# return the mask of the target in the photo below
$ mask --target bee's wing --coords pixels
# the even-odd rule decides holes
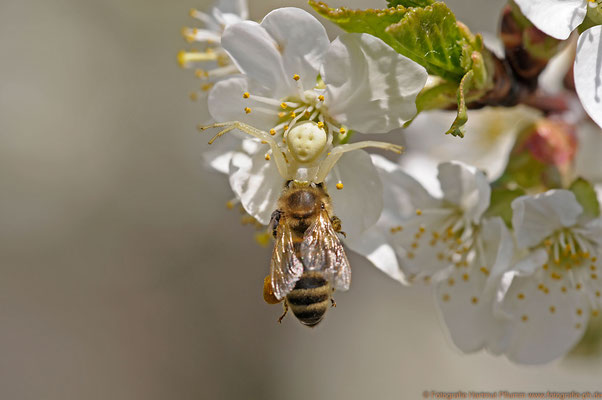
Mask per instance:
[[[292,233],[286,219],[281,219],[277,229],[277,236],[271,259],[271,268],[270,275],[274,294],[279,301],[283,298],[293,289],[303,272],[303,265],[295,253],[293,238]]]
[[[345,290],[349,289],[351,278],[351,270],[343,247],[336,233],[328,216],[327,212],[323,211],[312,225],[306,232],[302,243],[300,247],[300,253],[303,263],[308,270],[317,270],[321,271],[337,290]]]

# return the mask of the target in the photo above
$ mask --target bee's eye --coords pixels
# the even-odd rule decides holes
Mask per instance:
[[[320,205],[321,209],[324,210],[325,208],[325,204],[322,202]]]

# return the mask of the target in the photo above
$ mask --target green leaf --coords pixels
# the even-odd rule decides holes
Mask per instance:
[[[584,215],[591,217],[598,217],[600,214],[600,206],[597,197],[596,193],[593,187],[589,182],[582,178],[578,178],[573,182],[569,188],[575,195],[578,201],[584,209]]]
[[[510,189],[503,187],[495,187],[492,189],[490,206],[485,213],[485,217],[493,217],[497,216],[501,217],[508,227],[511,227],[512,219],[512,211],[511,204],[514,199],[525,194],[524,190],[519,188],[517,189]]]
[[[425,7],[434,3],[436,1],[434,0],[387,0],[387,3],[389,7],[403,6],[404,7]]]
[[[447,6],[440,1],[424,8],[410,8],[400,22],[391,25],[386,30],[400,45],[404,50],[403,54],[424,66],[432,74],[437,75],[449,80],[459,82],[471,65],[466,65],[466,55],[469,45],[456,22],[455,16]]]
[[[465,130],[464,126],[468,120],[465,94],[472,88],[474,79],[474,73],[472,69],[466,73],[462,79],[457,91],[457,102],[458,104],[457,115],[450,128],[446,133],[455,136],[464,137]]]
[[[335,23],[348,32],[369,33],[383,40],[399,53],[411,59],[426,68],[429,73],[459,83],[468,70],[473,66],[470,56],[473,50],[479,50],[473,47],[478,41],[470,42],[462,28],[458,26],[454,15],[448,7],[442,2],[437,2],[422,8],[406,8],[400,5],[384,10],[351,10],[344,8],[334,9],[325,4],[310,0],[309,4],[321,15]],[[424,3],[424,0],[416,0],[416,2]]]

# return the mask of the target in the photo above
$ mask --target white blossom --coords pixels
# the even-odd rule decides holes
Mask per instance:
[[[602,219],[585,217],[581,206],[572,192],[565,190],[553,190],[532,196],[523,196],[513,200],[513,223],[517,247],[525,255],[503,276],[501,289],[498,294],[499,312],[510,320],[512,326],[504,352],[510,360],[520,363],[537,364],[548,362],[565,355],[581,338],[590,318],[598,316],[602,289],[598,274],[601,267],[602,247]]]
[[[246,21],[228,26],[222,37],[222,45],[243,75],[219,81],[209,94],[209,111],[216,122],[237,121],[272,135],[263,142],[273,141],[285,150],[294,148],[293,159],[286,159],[287,163],[319,167],[324,156],[347,141],[352,130],[367,133],[383,133],[400,127],[416,113],[415,98],[426,82],[426,72],[423,67],[400,55],[379,39],[366,34],[343,34],[331,43],[323,26],[307,12],[294,8],[282,8],[270,12],[260,24]],[[378,175],[367,153],[359,151],[343,155],[326,180],[338,214],[347,224],[343,228],[351,237],[376,221],[382,209],[382,190]],[[283,173],[277,169],[279,153],[266,144],[259,146],[254,154],[238,152],[230,158],[229,170],[231,186],[247,212],[263,223],[267,223],[283,185]]]
[[[443,320],[454,343],[464,352],[473,352],[485,348],[494,353],[501,353],[505,347],[508,326],[505,319],[497,317],[495,311],[496,294],[503,274],[510,268],[514,249],[512,237],[508,229],[500,218],[482,218],[489,204],[490,189],[484,174],[476,169],[458,162],[448,162],[440,164],[438,177],[442,194],[440,198],[433,197],[413,178],[401,170],[399,166],[379,156],[372,156],[385,184],[385,205],[380,220],[356,240],[347,241],[348,247],[365,256],[376,266],[391,277],[404,283],[410,283],[418,280],[434,283],[437,303]]]

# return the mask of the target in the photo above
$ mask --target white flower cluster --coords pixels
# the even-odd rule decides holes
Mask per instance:
[[[582,337],[590,319],[597,317],[602,304],[599,271],[602,266],[602,219],[586,211],[572,191],[559,189],[521,196],[513,200],[511,222],[489,214],[493,181],[503,174],[520,133],[542,118],[542,114],[524,106],[510,109],[486,109],[472,113],[466,129],[471,132],[460,144],[456,138],[440,137],[448,124],[432,113],[424,126],[418,117],[420,137],[405,136],[411,150],[398,164],[358,149],[366,147],[396,148],[376,141],[349,143],[352,133],[386,133],[401,127],[416,115],[416,97],[427,81],[426,69],[394,51],[381,40],[371,35],[346,33],[330,41],[322,24],[307,12],[296,8],[281,8],[268,13],[259,24],[248,20],[245,2],[222,0],[210,15],[193,10],[192,15],[204,23],[206,29],[185,30],[187,38],[207,44],[204,52],[180,53],[180,61],[185,66],[208,61],[213,69],[196,71],[206,84],[208,110],[215,124],[233,132],[219,138],[204,156],[212,168],[228,175],[231,188],[246,212],[262,224],[268,224],[286,180],[293,179],[325,184],[347,235],[346,246],[365,256],[384,273],[405,284],[432,283],[442,318],[455,344],[465,353],[485,349],[495,354],[504,354],[512,361],[529,364],[545,363],[565,355]],[[575,85],[585,108],[594,121],[602,126],[602,111],[599,91],[600,25],[580,35],[575,66]],[[544,33],[564,39],[584,20],[588,0],[515,0],[524,12]],[[583,123],[573,177],[582,176],[594,183],[602,182],[602,168],[596,168],[602,148],[600,130]],[[553,135],[545,132],[541,135],[558,147],[572,148]],[[544,154],[540,144],[526,143]]]
[[[512,203],[512,232],[499,217],[487,218],[484,213],[489,208],[491,191],[486,176],[475,168],[459,162],[447,162],[439,164],[438,177],[442,196],[434,197],[417,181],[396,165],[379,156],[372,156],[386,185],[384,212],[376,225],[356,239],[348,241],[348,246],[367,257],[373,264],[393,278],[405,283],[425,282],[434,284],[437,302],[444,321],[455,344],[464,352],[473,352],[484,348],[495,354],[504,354],[512,361],[528,364],[546,363],[566,354],[581,338],[590,318],[599,316],[602,286],[598,276],[602,263],[602,218],[587,217],[572,191],[554,190],[539,194],[518,197]]]

